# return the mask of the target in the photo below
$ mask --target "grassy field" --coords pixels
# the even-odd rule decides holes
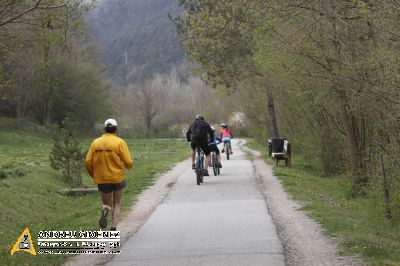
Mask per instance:
[[[1,130],[0,135],[0,203],[0,261],[0,265],[58,265],[64,262],[67,257],[60,255],[41,255],[33,256],[24,252],[18,252],[10,257],[10,250],[24,229],[28,226],[36,247],[37,235],[40,230],[99,230],[98,221],[101,205],[100,197],[97,193],[81,197],[60,196],[57,191],[68,186],[64,181],[62,175],[49,167],[49,154],[52,147],[52,140],[47,137]],[[134,169],[127,172],[127,184],[122,200],[123,215],[126,214],[140,192],[153,183],[156,174],[164,172],[172,167],[177,162],[189,157],[189,148],[185,141],[179,140],[133,140],[127,139],[135,164]],[[85,173],[83,180],[84,186],[91,187],[95,186],[89,176]],[[82,146],[87,148],[91,140],[84,140]]]
[[[384,217],[384,208],[383,204],[377,204],[378,201],[366,198],[350,199],[346,195],[347,187],[346,178],[339,176],[322,177],[316,163],[308,162],[301,157],[303,156],[295,151],[293,153],[292,170],[283,166],[274,168],[275,175],[281,180],[285,190],[304,206],[304,210],[313,219],[321,224],[327,234],[335,238],[340,242],[341,252],[344,254],[358,254],[367,261],[370,265],[400,265],[400,223],[391,221]],[[273,163],[267,155],[266,147],[252,140],[247,144],[252,148],[261,151],[265,160],[271,164]]]

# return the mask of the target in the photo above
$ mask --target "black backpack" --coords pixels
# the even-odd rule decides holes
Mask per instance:
[[[207,142],[208,126],[208,125],[205,121],[200,119],[196,119],[192,125],[191,130],[191,136],[192,142]]]

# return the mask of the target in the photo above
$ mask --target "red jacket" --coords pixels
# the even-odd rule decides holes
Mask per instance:
[[[231,130],[228,128],[222,128],[220,135],[221,138],[228,137],[233,138],[233,134]]]

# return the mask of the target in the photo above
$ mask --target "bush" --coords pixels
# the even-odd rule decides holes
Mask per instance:
[[[8,173],[6,171],[2,170],[0,170],[0,179],[6,179],[8,177]]]
[[[18,168],[14,168],[14,166],[12,165],[5,165],[1,167],[0,172],[0,179],[4,179],[18,177],[22,177],[26,175],[26,172],[22,169]]]

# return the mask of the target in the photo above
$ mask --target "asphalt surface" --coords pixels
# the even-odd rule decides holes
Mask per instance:
[[[282,246],[267,207],[264,196],[259,189],[252,164],[233,141],[233,147],[234,153],[228,162],[223,156],[221,175],[215,177],[210,167],[210,176],[204,178],[204,183],[199,186],[196,183],[195,173],[190,169],[183,172],[179,177],[166,198],[155,210],[144,225],[121,247],[121,254],[116,255],[108,265],[253,265],[284,265],[285,261]]]

